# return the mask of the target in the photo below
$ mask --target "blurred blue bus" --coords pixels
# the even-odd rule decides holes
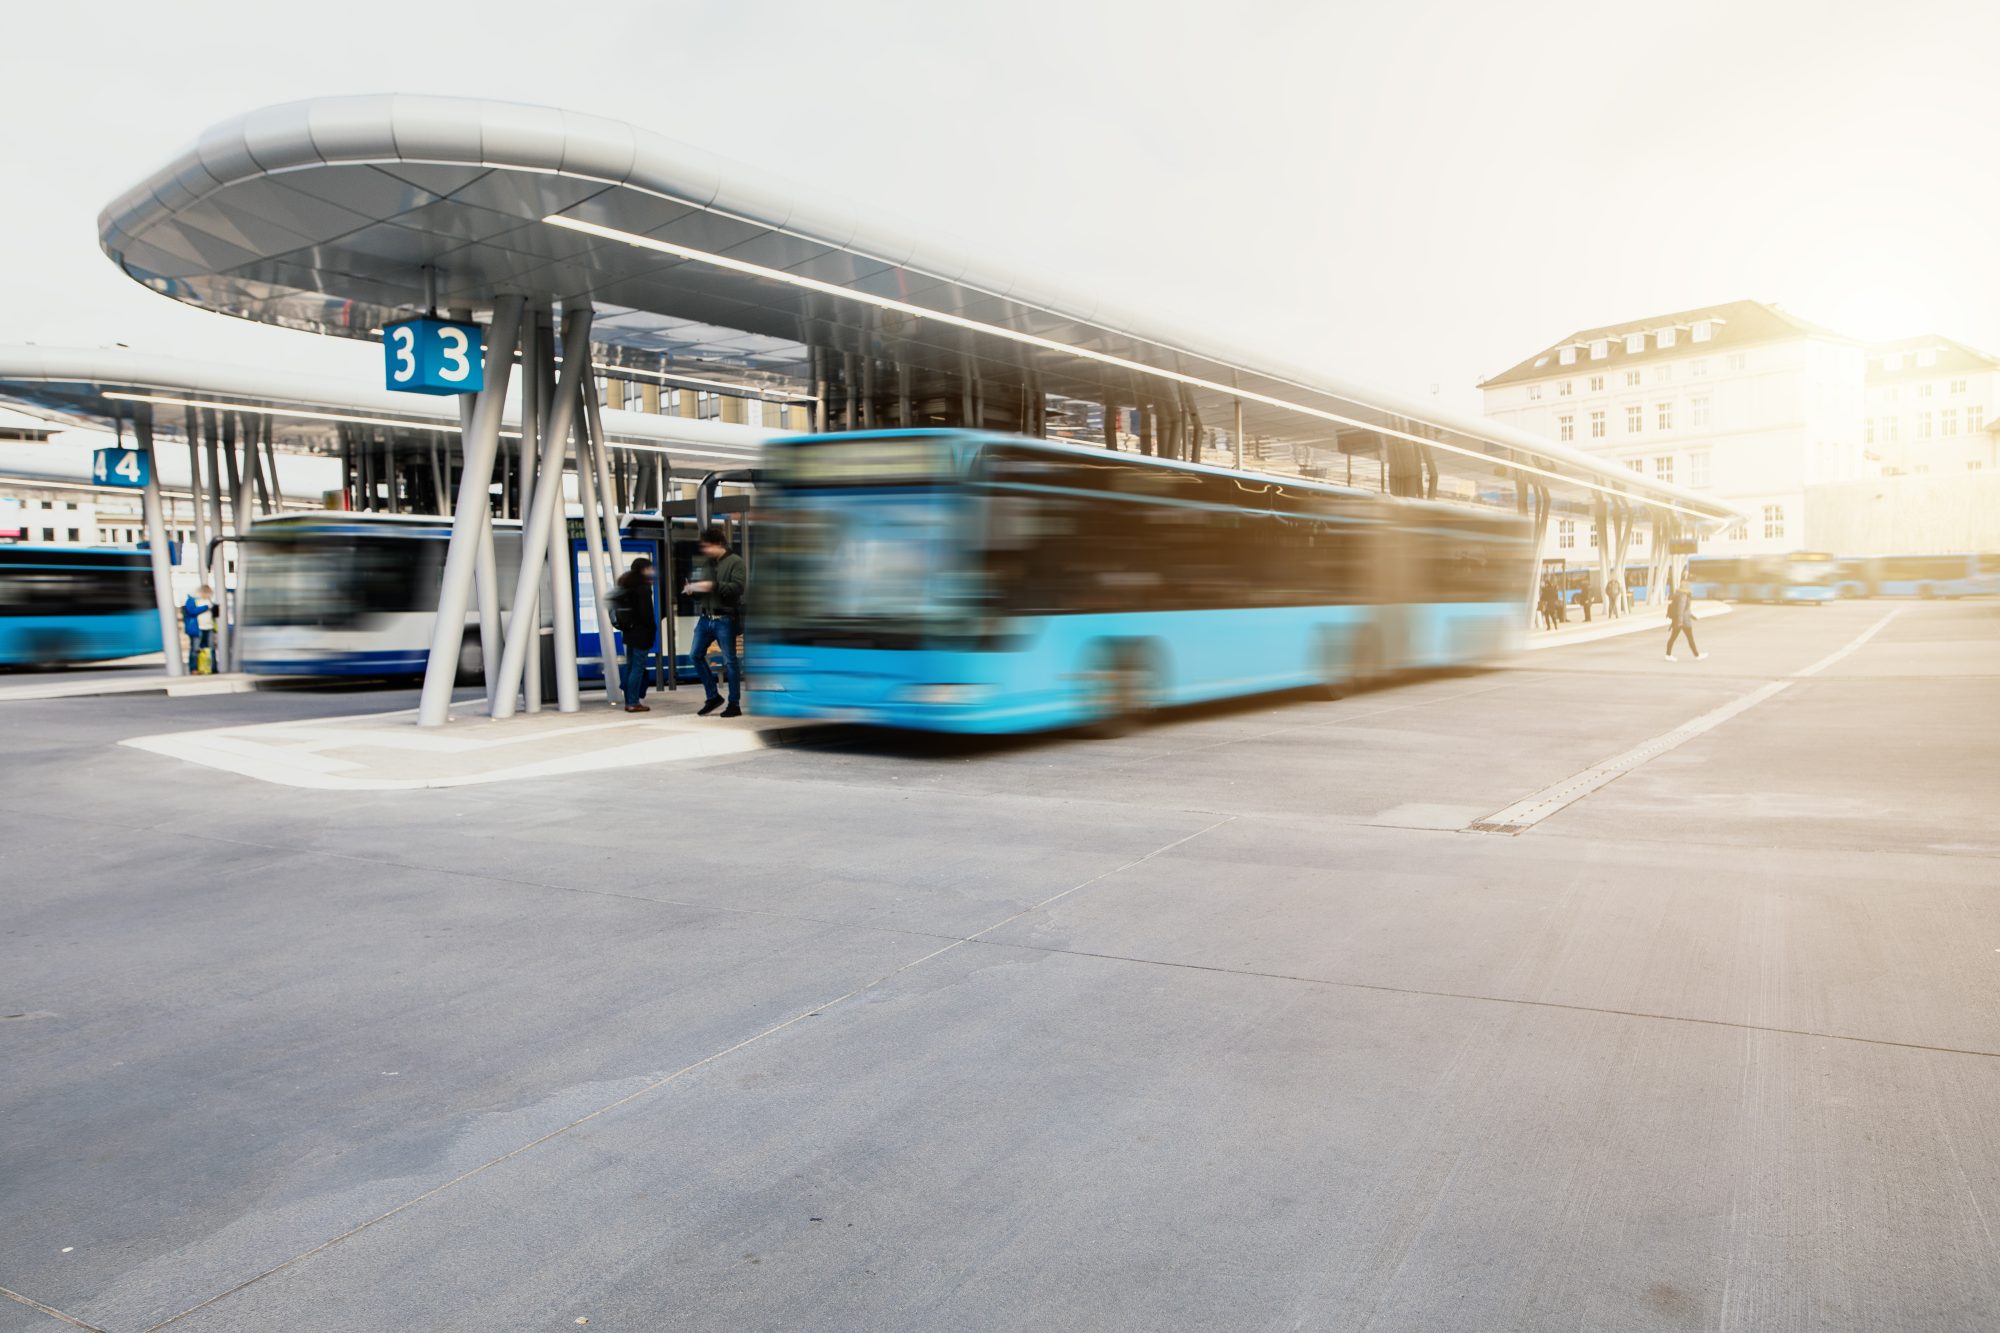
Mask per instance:
[[[1533,552],[1529,524],[1517,516],[1043,440],[966,431],[910,430],[800,437],[768,445],[756,518],[760,562],[749,599],[754,682],[763,714],[838,718],[928,730],[995,733],[1115,724],[1158,708],[1308,686],[1339,693],[1405,668],[1467,665],[1515,647],[1525,627]]]
[[[1780,555],[1724,556],[1695,556],[1688,559],[1685,577],[1691,594],[1698,599],[1805,604],[1820,604],[1850,595],[1842,560],[1828,552],[1799,551]]]
[[[162,651],[161,623],[154,598],[147,552],[111,547],[61,547],[12,544],[0,547],[0,665],[34,665],[108,661]]]
[[[2000,594],[2000,554],[1967,554],[1941,555],[1890,555],[1854,558],[1843,562],[1843,579],[1857,596],[1945,598]]]

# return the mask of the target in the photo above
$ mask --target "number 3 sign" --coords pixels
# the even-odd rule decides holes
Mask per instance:
[[[386,385],[388,389],[437,395],[476,392],[483,388],[483,331],[478,324],[415,318],[387,326],[384,331]]]

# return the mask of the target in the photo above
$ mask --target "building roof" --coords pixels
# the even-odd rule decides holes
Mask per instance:
[[[1886,384],[1964,372],[1989,371],[2000,367],[2000,358],[1941,335],[1924,334],[1889,342],[1871,345],[1868,349],[1867,380],[1868,385]],[[1900,366],[1894,370],[1886,369],[1885,358],[1891,353],[1900,357]],[[1930,365],[1919,364],[1917,357],[1923,351],[1935,354]]]
[[[1240,406],[1245,434],[1310,453],[1427,449],[1454,479],[1490,482],[1497,472],[1547,482],[1561,495],[1611,494],[1713,525],[1740,517],[1710,497],[1639,477],[1581,451],[1474,417],[1458,417],[1360,388],[1263,351],[1232,347],[1036,276],[1008,272],[946,238],[934,238],[642,129],[572,112],[489,101],[401,95],[327,98],[268,108],[227,121],[106,207],[98,220],[102,247],[133,279],[176,299],[249,319],[361,339],[426,308],[429,283],[440,308],[488,308],[498,295],[594,309],[592,359],[609,364],[723,381],[753,392],[815,397],[832,359],[902,367],[937,392],[1027,401],[1032,393],[1172,407],[1211,426],[1231,426]]]
[[[308,453],[338,455],[340,426],[355,426],[426,446],[441,436],[455,441],[460,426],[458,398],[392,392],[381,386],[318,373],[184,359],[124,349],[86,349],[0,346],[0,401],[38,416],[103,431],[149,410],[160,435],[184,435],[187,413],[205,408],[269,415],[278,447]],[[776,433],[745,425],[606,409],[602,414],[607,437],[614,447],[667,455],[676,472],[698,476],[717,467],[753,460],[759,443]],[[503,448],[519,447],[519,397],[514,393],[503,418]]]
[[[1604,373],[1627,366],[1684,357],[1693,354],[1803,337],[1859,346],[1854,340],[1766,303],[1741,300],[1578,331],[1478,385],[1482,389],[1542,379]],[[1623,343],[1628,334],[1649,334],[1643,351],[1627,352]],[[1711,338],[1699,343],[1692,341],[1693,325],[1702,320],[1711,321]],[[1657,332],[1670,328],[1677,331],[1673,347],[1658,347]],[[1605,357],[1591,358],[1589,345],[1601,340],[1608,344]],[[1564,346],[1577,349],[1573,364],[1563,365],[1559,356]]]

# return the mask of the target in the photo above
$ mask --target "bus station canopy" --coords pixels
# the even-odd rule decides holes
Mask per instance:
[[[342,437],[362,436],[419,452],[441,441],[455,445],[460,426],[459,399],[392,392],[373,383],[317,372],[177,358],[121,349],[83,349],[20,346],[0,348],[0,401],[43,418],[108,432],[146,412],[160,434],[186,434],[195,413],[242,414],[263,418],[274,446],[288,452],[340,456]],[[774,433],[742,424],[608,409],[603,412],[607,440],[615,448],[647,457],[664,456],[675,475],[695,476],[752,463],[759,443]],[[510,399],[502,428],[503,447],[519,452],[519,394]]]
[[[1613,461],[1490,422],[1400,401],[1252,349],[1226,346],[1084,293],[1007,272],[962,247],[847,208],[701,150],[619,122],[553,109],[481,100],[395,95],[316,99],[266,108],[223,122],[106,207],[99,220],[101,246],[134,279],[173,298],[251,320],[363,339],[428,308],[485,310],[499,295],[594,309],[592,360],[671,383],[682,377],[769,399],[871,404],[844,424],[971,424],[1037,431],[1049,401],[1143,409],[1196,442],[1225,434],[1335,481],[1361,457],[1391,490],[1427,475],[1429,493],[1505,503],[1538,488],[1555,508],[1579,511],[1607,502],[1680,527],[1711,531],[1743,517],[1709,496],[1636,475]],[[901,413],[876,414],[874,401],[895,396]]]

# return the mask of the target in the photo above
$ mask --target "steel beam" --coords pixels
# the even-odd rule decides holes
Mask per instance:
[[[479,561],[479,526],[486,504],[524,302],[518,296],[498,298],[487,343],[486,385],[478,396],[470,430],[464,438],[465,461],[440,588],[438,607],[418,710],[419,726],[438,726],[447,721],[475,568]]]
[[[143,458],[147,478],[142,497],[143,520],[149,548],[149,564],[161,635],[165,669],[168,676],[177,677],[187,674],[185,660],[179,650],[179,618],[173,603],[171,550],[167,539],[154,443],[150,404],[139,403],[133,424],[138,451]]]

